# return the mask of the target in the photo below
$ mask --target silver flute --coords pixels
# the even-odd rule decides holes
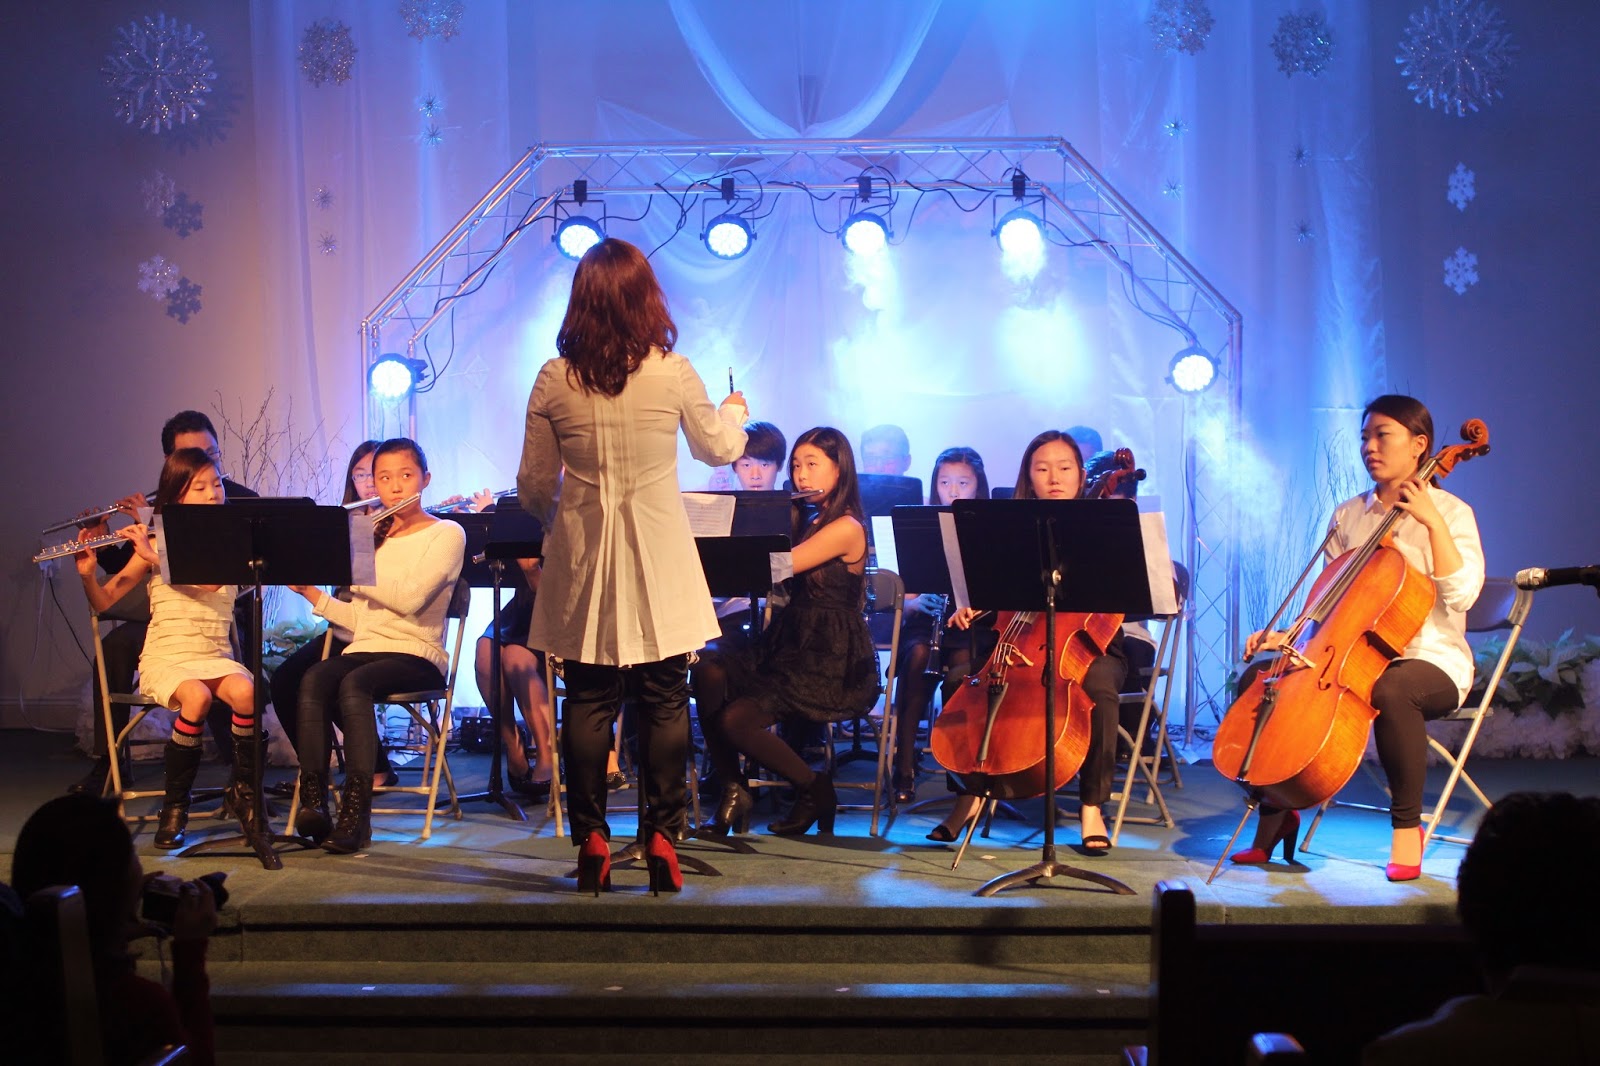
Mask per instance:
[[[118,544],[127,543],[127,539],[118,534],[114,533],[82,540],[69,541],[46,548],[33,556],[32,562],[36,564],[75,555],[81,552],[92,551]]]
[[[75,526],[85,525],[118,512],[120,508],[116,503],[99,510],[57,523],[41,530],[41,536],[60,531]],[[143,495],[147,503],[153,503],[156,493],[150,492]]]

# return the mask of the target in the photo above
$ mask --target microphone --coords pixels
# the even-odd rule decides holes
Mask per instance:
[[[1520,588],[1527,590],[1535,590],[1548,587],[1577,584],[1589,585],[1600,589],[1600,565],[1547,569],[1543,568],[1529,568],[1519,571],[1515,577],[1515,584]]]

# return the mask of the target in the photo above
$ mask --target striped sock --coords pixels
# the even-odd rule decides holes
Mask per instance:
[[[253,713],[243,714],[236,710],[234,710],[231,721],[231,729],[235,737],[246,738],[253,736],[255,719]]]
[[[190,722],[179,714],[174,719],[171,737],[172,742],[183,747],[197,747],[201,746],[204,722]]]

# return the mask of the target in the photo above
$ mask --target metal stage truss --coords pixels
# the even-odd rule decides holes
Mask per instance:
[[[1184,712],[1191,732],[1202,708],[1219,718],[1228,703],[1226,684],[1238,650],[1239,560],[1230,499],[1222,476],[1240,432],[1242,317],[1227,299],[1067,141],[1056,137],[917,140],[810,140],[536,145],[519,158],[367,315],[360,327],[364,430],[386,414],[367,390],[366,372],[385,350],[415,358],[419,342],[457,303],[477,291],[497,263],[529,229],[541,234],[559,217],[582,212],[577,191],[591,198],[671,196],[677,206],[717,191],[721,179],[737,172],[740,185],[754,178],[767,193],[854,193],[867,173],[878,189],[944,190],[956,195],[1011,195],[1014,175],[1025,174],[1025,193],[1054,207],[1062,231],[1102,255],[1123,277],[1125,295],[1140,311],[1172,328],[1185,344],[1199,346],[1216,358],[1218,380],[1209,391],[1185,400],[1184,436],[1185,502],[1180,538],[1191,579],[1185,654]],[[1223,417],[1221,435],[1197,433],[1201,414]],[[411,395],[404,417],[415,432],[415,395]]]

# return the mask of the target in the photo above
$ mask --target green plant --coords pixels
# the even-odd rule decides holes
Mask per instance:
[[[1493,702],[1514,712],[1536,702],[1552,715],[1565,711],[1582,710],[1584,703],[1579,673],[1585,664],[1600,657],[1600,636],[1575,637],[1569,628],[1553,641],[1545,642],[1529,639],[1520,640],[1497,687]],[[1505,646],[1505,638],[1497,635],[1475,645],[1476,682],[1468,702],[1479,699]]]

